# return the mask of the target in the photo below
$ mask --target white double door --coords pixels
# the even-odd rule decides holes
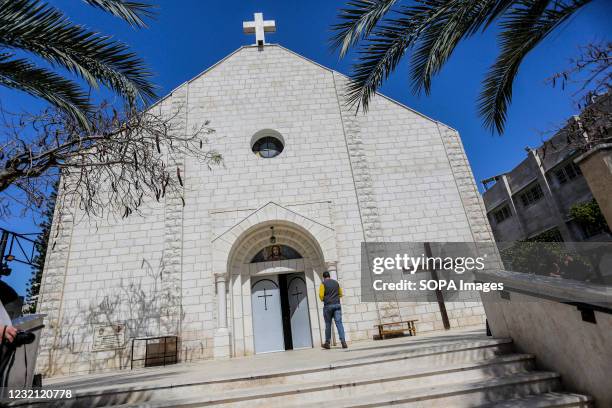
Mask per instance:
[[[312,339],[309,316],[306,284],[303,273],[293,273],[284,275],[274,275],[252,278],[251,295],[255,352],[262,353],[312,347]]]

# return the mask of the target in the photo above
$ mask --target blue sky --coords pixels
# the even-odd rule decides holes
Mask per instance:
[[[382,92],[418,111],[457,129],[460,133],[477,181],[510,170],[525,157],[524,146],[538,146],[543,132],[555,128],[575,112],[572,102],[572,89],[552,88],[543,81],[551,75],[568,67],[568,59],[577,55],[579,46],[593,41],[610,40],[612,36],[612,1],[595,0],[576,15],[559,31],[549,38],[528,56],[516,81],[505,134],[501,136],[494,136],[484,129],[477,114],[476,103],[482,77],[496,56],[495,32],[479,35],[460,45],[440,75],[435,78],[431,96],[416,96],[411,94],[406,63],[402,63],[382,88]],[[154,81],[159,87],[158,95],[162,96],[243,45],[254,43],[253,37],[242,34],[242,21],[253,19],[253,12],[264,12],[264,18],[276,20],[277,33],[268,35],[267,41],[280,44],[321,64],[345,73],[350,71],[351,57],[341,61],[328,47],[331,25],[336,21],[337,9],[346,2],[341,0],[226,0],[222,2],[199,0],[152,0],[159,5],[157,19],[150,22],[150,29],[137,30],[76,0],[55,0],[50,2],[63,10],[75,21],[109,34],[127,43],[144,58],[155,73]],[[13,110],[35,110],[44,105],[23,94],[0,88],[0,101]],[[1,226],[23,233],[36,231],[36,216],[21,217],[16,216],[0,221]],[[23,294],[28,273],[16,266],[13,275],[5,280]]]

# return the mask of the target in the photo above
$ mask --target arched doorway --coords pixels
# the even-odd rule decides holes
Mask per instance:
[[[320,315],[321,306],[317,296],[317,290],[322,272],[326,269],[323,252],[316,239],[301,226],[286,221],[276,220],[257,224],[242,233],[234,242],[228,255],[229,289],[230,308],[229,313],[229,324],[232,334],[232,355],[236,356],[312,347],[317,342],[321,340],[322,317]]]
[[[312,347],[312,336],[308,304],[306,277],[304,271],[296,271],[290,272],[285,269],[276,274],[256,275],[251,278],[251,304],[255,353],[262,353]],[[265,247],[253,257],[250,264],[255,264],[267,262],[279,262],[278,266],[282,266],[282,261],[298,259],[303,259],[300,253],[288,245],[273,244]]]

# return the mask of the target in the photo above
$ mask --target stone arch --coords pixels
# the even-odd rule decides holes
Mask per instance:
[[[254,212],[213,240],[213,269],[215,273],[229,273],[232,259],[240,255],[240,251],[245,251],[245,247],[253,247],[271,236],[267,229],[271,226],[287,230],[287,239],[295,239],[299,237],[302,242],[308,242],[310,247],[308,250],[316,250],[320,258],[325,262],[337,262],[337,254],[334,230],[330,227],[308,218],[275,203],[270,202]],[[301,249],[295,248],[299,253]],[[303,252],[308,249],[302,248]]]
[[[313,339],[321,336],[318,300],[314,292],[322,272],[326,269],[336,270],[337,258],[334,229],[272,202],[271,202],[257,210],[218,236],[213,241],[213,267],[217,288],[217,297],[218,329],[215,335],[215,357],[224,357],[246,355],[254,352],[253,334],[251,320],[251,275],[274,274],[292,272],[304,272],[309,286],[309,309]],[[275,243],[291,246],[302,255],[303,259],[267,262],[252,264],[250,262],[255,254],[270,243],[270,226],[274,226]]]
[[[323,250],[314,237],[303,228],[294,223],[276,220],[263,222],[253,226],[243,233],[236,241],[229,253],[227,269],[229,286],[228,294],[231,300],[228,310],[231,320],[229,326],[233,334],[231,343],[233,356],[249,355],[255,352],[255,335],[253,329],[253,312],[251,308],[252,283],[254,279],[260,279],[265,276],[292,273],[303,273],[305,283],[307,291],[310,331],[313,341],[321,340],[321,318],[319,314],[321,308],[316,297],[316,289],[320,283],[322,274],[327,268],[327,260],[324,256]],[[303,258],[278,261],[251,262],[254,256],[262,249],[270,244],[271,231],[269,227],[274,225],[275,244],[290,246],[300,254]]]
[[[250,263],[251,259],[264,247],[270,245],[271,231],[269,227],[273,226],[276,239],[276,244],[289,245],[304,257],[322,263],[326,261],[322,249],[314,237],[302,228],[295,224],[282,221],[268,221],[253,226],[250,230],[245,232],[236,242],[228,256],[228,261],[227,270],[230,271],[237,265]]]

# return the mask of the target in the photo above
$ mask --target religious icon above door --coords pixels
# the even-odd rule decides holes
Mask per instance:
[[[292,248],[288,246],[284,245],[274,244],[276,245],[271,245],[264,248],[255,255],[250,263],[286,260],[291,259],[299,259],[303,257],[296,251]]]

